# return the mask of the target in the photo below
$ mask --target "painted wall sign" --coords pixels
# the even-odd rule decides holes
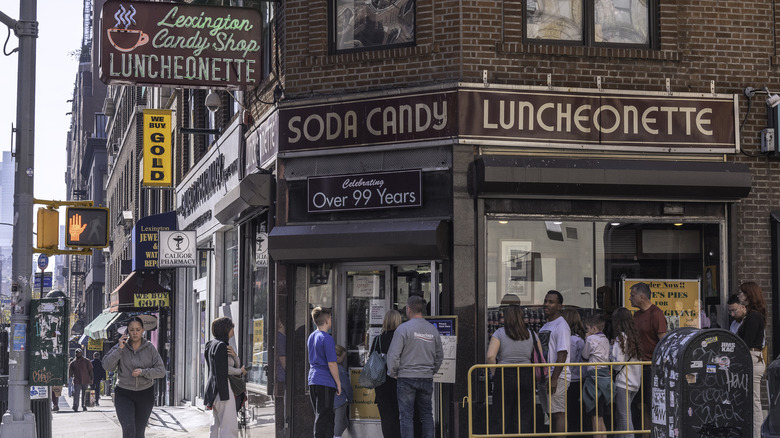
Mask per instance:
[[[279,127],[279,118],[278,111],[273,111],[259,126],[248,134],[245,141],[246,153],[246,175],[256,172],[259,169],[264,169],[271,162],[275,159],[278,151]]]
[[[207,153],[176,187],[177,208],[176,213],[181,230],[195,230],[200,239],[208,235],[216,228],[221,226],[213,214],[213,207],[223,196],[238,185],[240,169],[241,137],[240,118],[237,118],[225,131],[218,141],[216,147],[211,147]]]
[[[470,110],[461,112],[459,121],[460,139],[466,142],[477,140],[494,144],[509,142],[513,145],[551,147],[590,148],[626,150],[655,150],[689,152],[713,152],[722,153],[739,151],[739,140],[737,134],[736,102],[733,96],[719,98],[659,95],[611,94],[593,92],[565,92],[497,90],[493,91],[460,90],[459,95],[459,106]]]
[[[159,253],[158,266],[161,268],[197,267],[197,237],[195,231],[159,231]]]
[[[103,7],[101,15],[100,37],[100,78],[106,84],[141,84],[230,89],[258,85],[262,79],[261,57],[262,37],[262,18],[259,10],[250,8],[224,7],[151,2],[121,1],[108,1]]]
[[[148,187],[172,187],[172,153],[171,110],[149,109],[143,109],[143,176],[142,185]]]
[[[455,135],[457,107],[456,91],[446,91],[415,94],[405,96],[355,100],[334,103],[310,104],[295,108],[280,110],[280,138],[279,150],[284,151],[378,144],[394,144],[426,140],[448,138]]]
[[[685,93],[668,93],[534,87],[477,87],[470,85],[456,89],[442,90],[419,89],[406,95],[389,95],[364,99],[346,98],[340,102],[313,99],[299,102],[280,110],[279,135],[279,152],[314,149],[407,143],[457,138],[458,143],[516,147],[695,153],[737,153],[741,147],[738,132],[738,96]]]
[[[413,170],[332,176],[308,178],[308,211],[312,213],[338,211],[378,209],[413,207],[420,207],[422,203],[421,170]]]
[[[177,229],[177,220],[175,212],[160,213],[162,214],[148,216],[140,219],[136,222],[132,236],[133,250],[132,267],[133,271],[138,270],[158,269],[159,235],[159,231],[171,231]]]

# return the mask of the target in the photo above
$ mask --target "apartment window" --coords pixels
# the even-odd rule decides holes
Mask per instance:
[[[366,1],[350,0],[336,0],[332,3],[331,16],[331,32],[332,38],[331,45],[335,52],[359,51],[364,50],[414,45],[416,34],[416,21],[415,0],[370,0]]]
[[[571,44],[594,46],[613,46],[647,48],[652,46],[655,22],[656,0],[525,0],[525,36],[529,41],[536,42]]]

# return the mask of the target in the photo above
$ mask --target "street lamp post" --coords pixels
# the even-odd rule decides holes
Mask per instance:
[[[13,30],[19,41],[17,92],[17,136],[15,160],[16,164],[15,176],[13,250],[11,296],[11,348],[9,354],[9,367],[8,410],[2,417],[0,435],[6,437],[36,437],[35,417],[31,410],[27,356],[27,329],[29,322],[31,292],[30,277],[31,279],[33,204],[34,147],[35,86],[36,64],[36,42],[38,29],[36,0],[20,0],[20,17],[17,21],[0,12],[0,21]]]

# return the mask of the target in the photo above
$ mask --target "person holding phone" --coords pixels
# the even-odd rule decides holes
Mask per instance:
[[[117,417],[122,428],[123,438],[144,438],[147,425],[154,403],[154,379],[165,377],[165,366],[156,348],[149,342],[143,338],[144,329],[142,319],[135,317],[128,322],[126,329],[115,346],[104,356],[103,363],[105,370],[116,370],[117,378],[114,401]]]

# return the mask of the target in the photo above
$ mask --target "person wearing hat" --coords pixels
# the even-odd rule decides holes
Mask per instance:
[[[69,374],[73,379],[73,384],[74,390],[73,395],[73,412],[78,411],[79,401],[81,399],[83,412],[87,410],[87,391],[93,381],[93,367],[90,361],[83,357],[83,352],[81,348],[75,350],[76,358],[71,361],[69,365]]]

